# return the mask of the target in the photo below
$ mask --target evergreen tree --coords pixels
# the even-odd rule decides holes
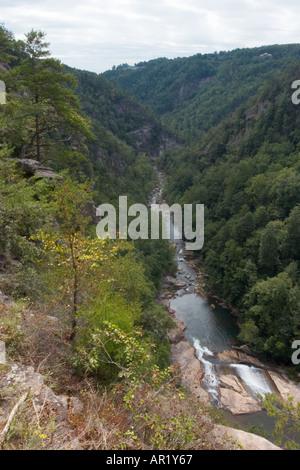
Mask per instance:
[[[64,144],[72,142],[72,138],[78,140],[83,136],[92,137],[88,124],[79,113],[80,109],[79,101],[72,89],[77,85],[73,75],[64,73],[63,67],[60,61],[49,57],[50,53],[48,49],[49,43],[45,42],[45,34],[39,31],[32,31],[26,34],[26,41],[22,43],[22,51],[25,57],[20,60],[20,64],[7,73],[6,77],[12,88],[21,98],[13,97],[13,119],[18,122],[18,139],[15,143],[21,157],[29,157],[41,161],[54,158],[58,150],[62,149]],[[6,112],[9,113],[10,107]]]
[[[13,48],[15,44],[14,38],[11,32],[10,32],[5,28],[3,24],[0,24],[0,62],[5,65],[9,64],[12,59],[15,58],[15,54],[13,52]]]

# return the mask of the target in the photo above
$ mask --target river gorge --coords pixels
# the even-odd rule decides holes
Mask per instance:
[[[222,408],[227,422],[231,425],[236,424],[241,428],[253,425],[258,426],[262,424],[267,431],[271,432],[274,426],[273,419],[269,417],[262,406],[261,399],[268,393],[274,393],[279,397],[286,398],[293,395],[296,403],[300,401],[300,385],[289,380],[281,368],[268,364],[264,364],[244,346],[240,344],[237,338],[238,330],[236,317],[230,310],[219,304],[216,298],[207,298],[201,286],[205,285],[205,281],[202,277],[193,258],[193,252],[185,250],[185,243],[177,233],[171,218],[170,235],[170,242],[175,244],[176,252],[177,273],[175,277],[168,276],[165,281],[159,297],[159,302],[168,308],[168,314],[172,317],[177,327],[169,332],[169,338],[171,342],[171,360],[173,364],[179,364],[182,376],[182,383],[190,388],[202,400],[216,408]],[[151,204],[157,204],[163,191],[160,186],[152,195]],[[163,175],[159,174],[160,180],[163,185]]]

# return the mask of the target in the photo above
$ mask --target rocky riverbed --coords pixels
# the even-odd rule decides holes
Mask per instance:
[[[200,271],[194,258],[193,252],[185,250],[185,242],[174,240],[173,244],[176,249],[177,272],[175,276],[166,277],[157,301],[166,307],[167,313],[175,321],[175,326],[168,334],[171,344],[171,358],[172,364],[177,364],[181,373],[183,385],[187,386],[201,401],[215,406],[229,411],[234,416],[255,414],[263,409],[259,395],[270,391],[282,398],[293,397],[296,403],[300,402],[300,385],[290,381],[283,371],[271,369],[260,361],[245,347],[235,347],[224,339],[219,327],[214,324],[215,320],[213,313],[217,312],[220,306],[227,310],[226,317],[233,317],[236,313],[216,297],[207,295],[206,288],[207,278]],[[271,443],[251,434],[241,432],[238,441],[243,448],[254,449],[269,449],[274,447]],[[209,341],[212,346],[212,352],[205,344],[201,345],[196,335],[201,334],[207,337],[212,333]],[[152,199],[154,204],[161,193],[160,189]],[[220,343],[224,342],[225,347],[215,346],[215,338]],[[237,437],[238,431],[233,430],[231,435]],[[231,429],[226,427],[226,432]],[[211,327],[212,331],[208,332]]]
[[[246,365],[250,367],[250,372],[261,373],[263,378],[270,388],[278,397],[286,399],[292,395],[296,404],[300,402],[300,385],[288,379],[282,370],[274,368],[270,369],[245,347],[225,350],[216,354],[218,361],[218,380],[219,406],[228,409],[234,415],[257,412],[262,410],[262,405],[260,401],[247,387],[238,373],[233,373],[234,369],[243,371],[242,366]],[[168,276],[164,280],[163,288],[159,296],[158,301],[167,308],[167,314],[171,316],[176,326],[168,334],[171,344],[171,359],[173,364],[178,364],[182,373],[183,384],[187,386],[203,400],[210,403],[210,395],[201,384],[205,378],[205,367],[197,355],[195,348],[190,344],[185,335],[186,325],[176,317],[176,311],[171,308],[171,299],[178,295],[187,295],[195,290],[198,292],[203,290],[203,286],[196,286],[198,276],[187,275],[186,282],[181,279],[185,274],[182,268],[178,272],[181,278]],[[190,267],[195,268],[194,262],[190,260]],[[195,287],[186,292],[189,287]]]
[[[200,402],[209,406],[211,402],[211,396],[202,384],[206,373],[205,367],[197,355],[196,349],[190,343],[185,336],[186,325],[176,317],[176,311],[170,307],[170,300],[176,295],[186,295],[182,291],[187,285],[183,286],[183,281],[175,277],[168,276],[165,280],[163,288],[158,298],[158,302],[167,308],[167,314],[174,320],[174,327],[167,333],[171,344],[171,363],[178,366],[180,371],[183,385],[188,387],[192,393],[198,397]],[[228,410],[235,415],[259,412],[262,408],[260,400],[254,398],[236,374],[232,374],[225,368],[218,378],[219,406]],[[300,402],[300,386],[284,377],[281,373],[271,370],[266,370],[263,364],[245,348],[226,350],[216,354],[221,364],[232,364],[241,365],[246,364],[263,371],[272,383],[278,396],[286,399],[290,396],[294,397],[296,403]],[[249,450],[279,450],[281,449],[266,439],[251,433],[221,425],[215,425],[216,434],[232,441],[236,449]],[[191,277],[188,284],[191,288]],[[183,275],[183,269],[178,272]],[[197,279],[192,278],[192,283]]]

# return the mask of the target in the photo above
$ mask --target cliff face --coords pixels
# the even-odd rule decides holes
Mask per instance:
[[[135,130],[129,132],[129,136],[133,138],[135,143],[134,144],[136,149],[141,152],[146,152],[154,158],[157,158],[163,154],[167,150],[174,149],[180,146],[177,140],[166,132],[163,128],[152,123],[149,123]]]
[[[166,142],[168,138],[171,139],[167,130],[162,124],[159,117],[153,113],[147,105],[137,98],[120,88],[116,82],[109,81],[104,75],[99,75],[74,69],[69,69],[75,76],[78,82],[78,87],[77,92],[82,104],[83,109],[87,115],[109,132],[119,139],[139,152],[144,152],[151,156],[157,156],[161,148],[166,148]]]

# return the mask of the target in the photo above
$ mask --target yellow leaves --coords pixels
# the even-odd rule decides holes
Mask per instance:
[[[57,231],[47,232],[40,230],[39,232],[31,236],[31,240],[42,242],[44,253],[49,256],[49,260],[48,265],[54,268],[63,268],[65,267],[74,268],[74,261],[76,264],[76,268],[88,272],[94,272],[99,271],[99,278],[104,268],[106,272],[105,280],[109,283],[117,282],[115,278],[108,273],[119,269],[115,264],[118,258],[119,253],[123,252],[122,259],[125,259],[124,254],[132,249],[132,246],[125,241],[121,240],[104,240],[87,236],[80,232],[72,234],[70,237],[66,238],[61,232]],[[125,292],[123,285],[119,292]]]

